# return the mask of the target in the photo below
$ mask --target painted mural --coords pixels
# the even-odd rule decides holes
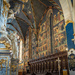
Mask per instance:
[[[39,33],[38,44],[39,57],[43,57],[46,56],[47,52],[47,33],[46,26],[46,22],[44,22],[40,27]]]
[[[33,28],[32,30],[32,38],[31,36],[32,40],[31,44],[32,42],[32,59],[36,59],[36,39]]]
[[[28,66],[29,56],[29,32],[27,32],[27,34],[25,44],[25,49],[23,54],[24,62],[24,66],[28,67],[26,66]],[[27,70],[27,69],[28,68],[24,69]]]
[[[65,51],[67,47],[67,45],[66,32],[64,26],[65,24],[63,14],[62,15],[59,11],[55,16],[54,14],[53,21],[53,31],[54,41],[53,39],[54,45],[54,51],[55,53],[61,51]],[[43,57],[44,56],[52,54],[51,53],[51,43],[52,45],[50,38],[51,38],[50,33],[51,32],[50,27],[50,15],[52,11],[50,10],[49,9],[46,15],[46,21],[45,19],[44,23],[42,23],[41,27],[40,25],[39,36],[38,42],[39,46],[38,44],[39,57]]]
[[[51,46],[50,41],[50,16],[51,10],[48,10],[47,14],[46,12],[46,17],[44,18],[46,18],[44,22],[40,25],[39,34],[38,41],[38,45],[39,57],[43,57],[51,54],[51,49],[50,51],[51,47],[50,44]]]
[[[54,36],[54,40],[55,44],[54,42],[55,50],[55,52],[63,51],[66,50],[67,46],[66,33],[64,26],[65,25],[64,18],[62,14],[61,15],[59,11],[55,16],[54,14],[53,22],[53,26]]]

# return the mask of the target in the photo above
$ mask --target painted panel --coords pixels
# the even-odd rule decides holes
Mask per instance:
[[[44,22],[40,27],[39,33],[38,44],[39,53],[39,57],[41,57],[46,56],[47,48],[47,31],[46,22]]]
[[[32,59],[36,59],[37,55],[36,57],[36,38],[34,30],[32,28],[32,37],[30,38],[32,38],[31,42],[32,40],[31,44],[32,42]]]
[[[67,46],[66,32],[65,31],[64,24],[65,26],[64,18],[62,14],[61,15],[59,11],[56,15],[54,15],[53,25],[54,27],[53,26],[54,36],[54,40],[55,52],[63,51],[66,50]]]

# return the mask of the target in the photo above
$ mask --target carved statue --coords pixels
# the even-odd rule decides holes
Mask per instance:
[[[14,33],[11,33],[10,36],[11,41],[12,45],[13,58],[17,57],[18,59],[18,55],[17,51],[18,53],[18,48],[16,35],[17,34],[14,30]]]
[[[1,26],[1,31],[0,31],[2,35],[0,39],[0,40],[4,39],[8,45],[8,42],[11,46],[11,41],[8,37],[8,33],[6,31],[6,26],[4,25]]]

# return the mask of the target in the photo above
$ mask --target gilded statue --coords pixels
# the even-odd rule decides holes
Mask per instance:
[[[9,38],[10,38],[12,45],[13,58],[18,58],[18,49],[17,40],[17,36],[16,38],[17,33],[15,31],[12,33],[10,32]]]
[[[9,50],[11,45],[11,41],[8,37],[7,35],[8,33],[6,31],[6,26],[4,25],[1,26],[1,31],[0,31],[2,35],[0,39],[0,44],[1,42],[2,41],[2,42],[6,47],[7,50]],[[3,38],[4,40],[3,42],[2,40]]]

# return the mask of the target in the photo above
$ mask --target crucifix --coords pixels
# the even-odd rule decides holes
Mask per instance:
[[[60,75],[60,63],[61,61],[58,56],[58,59],[56,61],[58,62],[58,66],[59,74]]]

